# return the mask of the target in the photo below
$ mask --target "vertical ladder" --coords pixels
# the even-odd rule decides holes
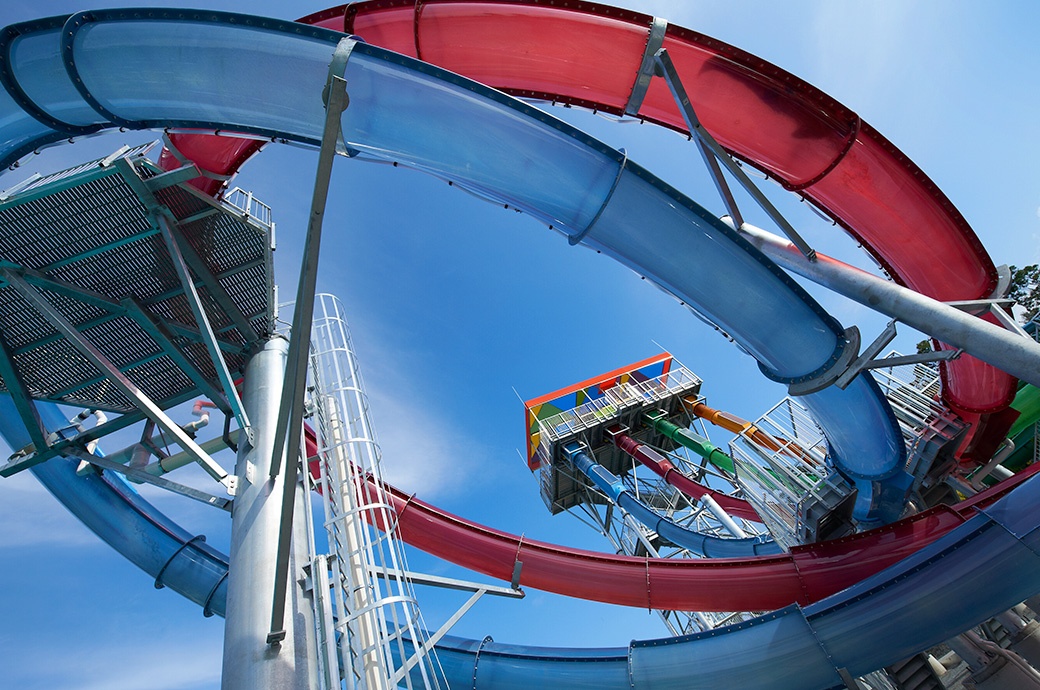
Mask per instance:
[[[427,635],[406,569],[405,554],[395,534],[396,517],[383,489],[380,468],[380,450],[369,418],[367,398],[340,301],[330,295],[317,295],[312,331],[310,365],[312,383],[309,401],[317,440],[316,462],[320,471],[319,484],[324,500],[329,556],[326,562],[315,557],[311,571],[328,574],[335,633],[324,638],[337,640],[340,666],[348,688],[388,690],[399,686],[433,688],[446,687],[432,650],[426,651]]]

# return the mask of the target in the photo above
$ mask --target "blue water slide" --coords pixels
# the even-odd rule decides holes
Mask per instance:
[[[79,460],[59,457],[30,468],[36,479],[79,520],[109,545],[153,578],[157,587],[168,587],[202,607],[205,615],[225,615],[228,558],[208,545],[201,536],[188,533],[139,495],[137,491],[116,473],[77,475]],[[11,448],[21,449],[31,442],[9,395],[0,394],[0,433]],[[51,432],[61,433],[69,427],[67,419],[55,404],[38,402],[37,407],[43,424]]]
[[[5,87],[8,96],[0,100],[0,158],[5,164],[62,134],[41,119],[85,114],[84,102],[97,116],[78,118],[79,126],[222,128],[316,145],[324,113],[319,95],[337,46],[351,52],[344,71],[352,101],[341,122],[348,147],[366,154],[405,163],[453,179],[492,198],[517,206],[580,242],[609,253],[705,314],[739,341],[773,377],[794,380],[813,376],[838,359],[846,346],[841,327],[778,268],[696,204],[615,151],[541,111],[439,69],[312,27],[205,11],[137,10],[74,14],[60,31],[40,29],[62,43],[60,56],[28,45],[34,29],[22,25],[6,35]],[[585,674],[595,673],[595,687],[678,688],[725,679],[738,687],[835,687],[841,683],[836,667],[860,674],[942,640],[1040,590],[1036,504],[1040,483],[1035,477],[1002,501],[912,557],[857,586],[806,609],[794,607],[708,635],[636,643],[616,651],[543,650],[470,642],[442,648],[442,661],[464,687],[473,683],[475,667],[479,687],[588,687]],[[100,535],[173,588],[172,573],[185,572],[178,590],[219,612],[221,561],[114,478],[76,476],[69,462],[53,460],[34,469],[56,494]],[[901,472],[904,450],[888,406],[871,378],[862,374],[847,390],[828,389],[806,397],[827,435],[836,464],[867,479],[888,480]],[[23,109],[7,82],[16,82],[33,103]],[[143,534],[153,546],[141,554],[133,545]],[[26,434],[7,436],[12,447],[26,444]],[[83,103],[67,101],[70,84]],[[92,510],[102,516],[91,523],[84,515]],[[197,559],[199,566],[181,565],[184,558]],[[53,81],[27,84],[31,77]]]
[[[671,543],[708,558],[741,558],[782,553],[782,549],[774,540],[765,537],[725,538],[688,529],[657,513],[627,489],[619,478],[597,462],[577,442],[566,445],[564,451],[575,467],[587,477],[615,504],[646,526]]]

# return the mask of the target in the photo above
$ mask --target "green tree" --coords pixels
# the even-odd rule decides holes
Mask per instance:
[[[1019,268],[1013,265],[1009,266],[1011,273],[1011,281],[1007,297],[1014,300],[1025,309],[1024,321],[1028,321],[1037,316],[1040,311],[1040,266],[1033,264]]]

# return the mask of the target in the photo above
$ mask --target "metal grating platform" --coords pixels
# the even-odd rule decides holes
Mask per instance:
[[[690,422],[682,398],[698,395],[702,381],[694,373],[665,354],[556,392],[536,401],[528,401],[528,432],[532,439],[529,466],[538,471],[540,491],[544,502],[553,515],[589,500],[596,502],[607,500],[594,491],[587,491],[593,484],[574,468],[562,448],[569,442],[576,440],[585,444],[597,463],[616,475],[624,474],[634,461],[610,441],[609,429],[618,427],[638,441],[669,451],[676,449],[676,443],[656,431],[646,423],[646,414],[654,413],[682,426]],[[580,405],[568,406],[562,401],[580,401]],[[661,372],[651,371],[653,367],[664,368]]]
[[[25,295],[26,285],[41,296],[132,383],[163,409],[195,396],[222,390],[214,362],[209,354],[202,325],[198,323],[164,237],[160,217],[165,218],[188,270],[231,376],[240,377],[251,349],[270,333],[273,321],[270,225],[257,222],[240,209],[213,200],[184,183],[196,174],[190,169],[165,173],[144,157],[146,146],[30,182],[0,201],[0,352],[32,398],[128,414],[137,408]],[[7,383],[1,389],[17,394]]]

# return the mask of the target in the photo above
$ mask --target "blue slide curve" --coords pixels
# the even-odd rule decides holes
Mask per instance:
[[[226,129],[316,145],[324,116],[320,95],[337,48],[352,100],[341,121],[347,147],[367,155],[413,165],[525,211],[576,241],[610,254],[696,308],[733,336],[772,378],[794,381],[827,369],[847,348],[842,327],[776,266],[701,207],[613,149],[541,111],[443,70],[323,30],[284,22],[204,11],[106,10],[8,28],[2,37],[8,57],[0,79],[0,164],[6,165],[33,148],[104,127]],[[1035,479],[921,552],[857,586],[808,608],[793,607],[705,636],[632,643],[628,649],[596,651],[546,650],[486,644],[479,651],[479,687],[530,687],[536,681],[558,687],[686,687],[722,677],[742,687],[828,687],[841,685],[835,667],[860,674],[909,655],[1033,594],[1039,586],[1035,504],[1040,483]],[[172,524],[118,479],[75,476],[73,463],[57,459],[33,469],[42,482],[99,535],[167,585],[220,613],[226,560]],[[846,390],[828,389],[804,398],[828,436],[834,462],[862,480],[899,487],[905,451],[892,412],[873,379],[862,374]],[[459,642],[440,650],[450,680],[471,684],[478,643]],[[28,436],[5,415],[2,430],[12,447],[24,446]],[[999,578],[1002,587],[978,587]]]
[[[27,151],[65,137],[114,126],[132,129],[173,127],[229,130],[317,145],[325,115],[320,97],[335,50],[352,101],[341,120],[346,149],[432,172],[490,198],[521,209],[581,244],[609,254],[699,311],[740,343],[770,378],[784,382],[804,381],[828,370],[848,348],[843,328],[785,273],[720,220],[620,152],[534,107],[446,71],[320,28],[215,11],[157,10],[103,10],[9,26],[0,35],[0,52],[8,57],[0,79],[6,91],[0,98],[0,167]],[[890,521],[898,517],[907,485],[904,445],[892,410],[869,374],[861,374],[845,391],[832,387],[802,398],[828,437],[832,462],[862,488],[859,519]]]
[[[709,558],[738,558],[781,553],[781,548],[775,541],[767,537],[725,538],[690,530],[659,514],[643,502],[625,487],[619,478],[594,460],[577,443],[571,443],[564,449],[572,463],[617,505],[643,524],[671,543]]]

